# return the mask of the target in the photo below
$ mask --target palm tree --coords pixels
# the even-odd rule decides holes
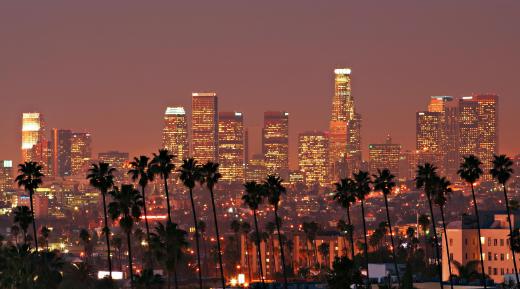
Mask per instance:
[[[324,242],[318,246],[318,249],[323,259],[323,263],[325,264],[326,268],[329,268],[329,259],[328,261],[330,250],[330,246],[328,243]],[[321,267],[321,264],[320,265]]]
[[[260,278],[264,289],[267,288],[265,283],[262,263],[261,259],[260,242],[260,233],[258,225],[257,212],[260,205],[263,201],[263,198],[265,195],[263,186],[253,181],[244,184],[245,190],[242,199],[245,205],[249,207],[253,214],[255,229],[256,238],[255,238],[257,250],[257,256],[260,273]]]
[[[178,228],[177,224],[169,222],[168,221],[165,227],[162,223],[158,223],[154,233],[152,233],[151,242],[150,246],[151,246],[156,257],[166,270],[168,273],[167,283],[168,285],[168,289],[171,287],[171,281],[170,274],[173,273],[174,275],[175,288],[178,289],[177,270],[178,261],[182,258],[182,252],[188,245],[186,238],[187,232]]]
[[[276,273],[277,269],[276,262],[275,253],[274,234],[275,229],[276,231],[276,226],[275,222],[269,221],[266,223],[265,224],[265,230],[270,237],[271,245],[271,250],[273,262],[273,268],[274,272],[272,273]]]
[[[387,221],[388,226],[390,235],[394,265],[395,270],[398,284],[401,284],[400,280],[400,276],[397,263],[397,259],[395,251],[395,247],[391,222],[388,205],[388,196],[396,185],[395,180],[395,176],[391,174],[390,170],[386,169],[381,170],[379,168],[377,175],[373,175],[374,179],[374,191],[381,191],[383,194],[386,211]]]
[[[48,240],[51,230],[45,226],[43,226],[40,230],[41,235],[47,251],[49,250],[49,245]]]
[[[461,279],[472,281],[470,280],[481,278],[479,271],[478,273],[479,261],[475,260],[470,261],[468,262],[464,265],[459,262],[455,260],[452,260],[451,263],[454,263],[453,264],[457,270],[458,274],[456,275]]]
[[[362,277],[361,273],[355,263],[346,257],[336,257],[333,266],[332,271],[329,275],[327,281],[329,289],[333,289],[356,288],[362,284]]]
[[[13,210],[14,218],[14,223],[19,225],[17,226],[22,229],[23,233],[23,243],[26,244],[27,242],[27,231],[29,226],[33,221],[34,220],[33,216],[33,212],[26,206],[18,206]]]
[[[15,181],[19,187],[24,187],[25,191],[28,192],[30,199],[30,208],[33,213],[32,216],[32,220],[35,248],[38,252],[38,246],[36,225],[34,213],[33,200],[33,196],[37,188],[42,184],[44,175],[42,172],[42,166],[35,162],[26,162],[23,164],[19,164],[19,170],[18,170],[20,174],[16,177]]]
[[[160,149],[158,154],[153,154],[153,158],[151,163],[151,167],[150,169],[153,174],[159,175],[162,180],[163,178],[167,205],[168,219],[172,223],[171,214],[171,210],[169,196],[168,185],[168,181],[170,174],[174,171],[175,167],[174,163],[172,162],[175,156],[171,154],[167,149]]]
[[[79,234],[79,238],[84,247],[86,262],[84,263],[88,263],[88,261],[90,258],[91,253],[92,249],[91,238],[89,231],[85,229],[81,229]]]
[[[349,178],[343,178],[339,183],[335,183],[336,190],[333,198],[343,207],[346,209],[347,217],[347,224],[350,230],[352,228],[352,223],[350,213],[350,208],[356,201],[356,199],[353,191],[354,187],[354,181]],[[353,261],[355,255],[354,248],[353,232],[351,230],[349,233],[349,237],[351,253],[351,257]]]
[[[141,191],[143,202],[143,211],[144,215],[148,246],[149,256],[149,265],[152,266],[152,261],[150,245],[150,233],[147,213],[146,198],[146,188],[149,182],[153,181],[154,175],[151,171],[151,165],[147,156],[141,155],[139,158],[135,157],[134,161],[130,162],[131,169],[128,172],[134,182],[138,181],[139,186],[141,187]]]
[[[222,288],[226,289],[225,284],[224,271],[223,266],[221,245],[220,242],[220,238],[216,208],[214,196],[214,187],[219,180],[223,176],[218,172],[219,164],[208,161],[202,166],[201,171],[201,176],[199,179],[200,185],[206,184],[207,189],[209,190],[212,203],[212,210],[214,219],[214,223],[217,241],[218,259],[219,264],[220,268],[220,275],[222,284]]]
[[[247,262],[249,280],[252,280],[252,274],[250,262],[249,253],[249,240],[248,235],[251,230],[251,226],[250,223],[246,222],[242,222],[240,225],[240,229],[243,234],[244,234],[246,251],[246,264]]]
[[[435,180],[438,176],[437,177],[436,167],[429,163],[425,163],[424,165],[418,165],[416,180],[416,188],[420,189],[424,188],[425,195],[427,196],[428,205],[430,210],[431,222],[433,229],[435,250],[436,254],[435,258],[438,269],[439,277],[439,281],[441,289],[443,289],[442,276],[442,266],[440,262],[439,244],[436,229],[436,225],[433,210],[432,202],[433,192]]]
[[[450,286],[453,289],[453,285],[451,264],[450,259],[451,261],[451,256],[449,248],[448,238],[446,226],[444,210],[444,206],[446,205],[447,199],[452,192],[452,189],[450,188],[451,184],[445,177],[437,177],[434,182],[434,203],[438,206],[440,210],[443,229],[444,236],[448,262]]]
[[[482,281],[486,289],[487,287],[485,277],[483,255],[482,242],[480,222],[480,218],[477,201],[475,196],[474,183],[480,178],[483,173],[482,169],[479,167],[483,164],[477,157],[473,155],[468,156],[463,158],[464,161],[460,164],[460,168],[458,171],[458,175],[465,181],[470,184],[471,188],[473,203],[476,219],[477,229],[479,242],[479,251],[480,255],[479,259],[482,272],[481,273]],[[516,263],[515,257],[513,258],[514,265]]]
[[[141,215],[141,209],[144,205],[142,195],[131,185],[122,185],[120,190],[116,186],[111,193],[114,201],[109,204],[108,210],[112,219],[114,220],[119,219],[119,224],[127,236],[129,270],[130,282],[132,289],[134,280],[133,275],[132,245],[131,240],[131,235],[134,223],[138,222]]]
[[[306,236],[307,241],[308,243],[310,242],[311,244],[313,253],[315,257],[314,264],[318,264],[317,254],[316,239],[317,234],[319,230],[319,224],[313,221],[311,222],[304,222],[302,225],[303,230]],[[308,255],[308,259],[310,260],[310,258]],[[310,265],[309,263],[309,267],[311,267]]]
[[[287,275],[285,262],[284,247],[282,237],[280,231],[280,220],[278,214],[279,210],[279,206],[281,195],[286,193],[286,189],[282,184],[282,180],[279,176],[269,175],[264,182],[264,185],[266,189],[266,194],[269,202],[274,208],[275,221],[280,249],[281,260],[284,279],[284,288],[287,289],[288,287]]]
[[[501,156],[494,155],[494,158],[492,162],[493,167],[490,171],[492,176],[498,183],[502,185],[507,213],[508,217],[508,221],[510,233],[510,236],[513,236],[513,225],[511,221],[509,200],[507,192],[507,183],[513,173],[512,167],[513,163],[510,158],[505,155],[499,155]],[[512,251],[513,262],[517,284],[520,284],[519,279],[518,272],[515,255],[515,251],[514,246],[510,246]]]
[[[114,174],[116,169],[112,167],[107,163],[100,162],[97,164],[92,164],[92,165],[87,174],[87,178],[92,186],[97,189],[101,192],[103,204],[104,222],[104,228],[103,230],[106,238],[108,267],[110,276],[112,279],[112,267],[110,245],[110,230],[108,224],[108,218],[106,200],[106,196],[108,192],[114,185]]]
[[[368,257],[368,247],[367,232],[365,216],[364,201],[366,197],[371,191],[370,182],[371,184],[370,176],[368,172],[360,170],[358,173],[353,173],[354,187],[354,191],[357,199],[361,201],[362,216],[364,235],[364,249],[366,265],[367,273],[367,287],[370,283],[369,271],[368,266],[369,262]]]
[[[194,199],[193,196],[193,189],[195,186],[196,182],[200,180],[201,176],[200,166],[198,165],[196,160],[192,158],[184,160],[179,170],[180,172],[180,178],[186,188],[188,188],[190,197],[193,218],[195,230],[195,235],[197,254],[197,262],[199,282],[199,288],[202,289],[203,286],[202,281],[202,272],[200,256],[199,231]]]

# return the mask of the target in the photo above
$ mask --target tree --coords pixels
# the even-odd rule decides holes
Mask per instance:
[[[324,242],[318,246],[318,250],[320,253],[323,259],[323,262],[328,269],[329,265],[329,262],[330,246],[328,243]]]
[[[419,165],[417,171],[415,180],[417,189],[424,189],[425,194],[427,197],[427,201],[429,206],[431,219],[431,222],[433,229],[435,250],[436,254],[435,258],[438,270],[439,278],[439,282],[441,289],[443,289],[442,276],[442,266],[440,262],[439,243],[436,230],[435,218],[434,217],[432,202],[434,184],[435,180],[438,176],[436,171],[436,167],[429,163],[425,163],[424,165]]]
[[[155,229],[155,233],[152,233],[151,240],[151,247],[154,254],[159,262],[168,273],[167,284],[169,289],[171,285],[171,280],[170,276],[173,272],[175,284],[175,288],[178,289],[177,270],[178,263],[182,256],[182,252],[188,245],[186,238],[187,232],[179,228],[177,224],[169,222],[167,222],[166,226],[161,223],[158,223]]]
[[[26,206],[18,206],[13,210],[14,218],[14,223],[17,224],[22,229],[23,233],[23,243],[26,244],[27,242],[27,231],[29,226],[33,221],[33,212]]]
[[[315,260],[314,264],[318,264],[317,254],[316,239],[317,234],[319,230],[319,224],[313,221],[311,222],[304,222],[302,225],[303,230],[306,236],[307,242],[307,244],[310,243],[312,247],[313,253],[314,251]],[[307,256],[309,261],[310,260],[310,256]],[[310,268],[311,266],[312,265],[308,264]]]
[[[490,171],[490,173],[495,180],[502,185],[507,213],[508,219],[507,217],[509,227],[510,235],[513,236],[513,225],[511,221],[511,217],[508,194],[507,191],[507,183],[513,173],[513,168],[512,170],[513,163],[511,159],[505,155],[494,155],[494,158],[492,162],[493,167]],[[512,258],[515,271],[515,275],[517,284],[520,284],[517,266],[516,262],[516,258]],[[515,254],[516,252],[514,246],[510,246],[512,251],[512,256],[516,256]]]
[[[362,277],[360,272],[352,261],[346,257],[336,257],[334,262],[332,270],[327,279],[328,287],[330,289],[339,289],[352,288],[352,285],[356,286],[360,286],[362,283]]]
[[[167,205],[168,220],[172,223],[171,215],[171,211],[169,195],[168,184],[168,180],[171,174],[175,170],[175,165],[173,164],[173,160],[176,156],[171,154],[167,149],[160,149],[158,154],[153,153],[153,157],[150,169],[153,175],[159,175],[162,180],[163,178]]]
[[[434,181],[434,187],[433,191],[434,195],[434,202],[439,208],[441,215],[445,244],[447,254],[449,274],[450,286],[453,289],[453,285],[451,264],[450,259],[451,261],[451,256],[449,248],[448,238],[445,219],[444,207],[450,194],[452,193],[452,189],[450,188],[451,184],[445,177],[437,177]]]
[[[90,257],[92,252],[92,248],[91,237],[89,231],[85,229],[81,229],[79,234],[79,238],[80,240],[83,245],[85,253],[85,257],[87,261],[87,262],[84,263],[88,263],[88,261]]]
[[[480,240],[482,239],[481,235],[480,218],[477,201],[475,196],[474,183],[480,178],[483,173],[482,169],[479,167],[483,164],[475,155],[470,155],[463,158],[463,162],[461,163],[458,171],[458,175],[466,182],[470,184],[472,195],[473,205],[475,213],[477,226],[478,238]],[[480,277],[485,278],[483,254],[482,243],[483,242],[479,241],[479,251],[480,255],[479,258],[482,272]],[[482,282],[486,288],[488,288],[484,278]],[[513,258],[514,263],[516,264],[515,258]],[[517,281],[518,284],[518,278]]]
[[[367,273],[367,287],[370,283],[369,271],[368,266],[369,262],[368,257],[368,249],[367,232],[365,216],[364,200],[371,190],[370,184],[371,182],[369,173],[361,170],[357,173],[353,173],[354,187],[354,191],[357,199],[361,202],[362,216],[362,221],[363,225],[364,239],[365,244],[364,249]]]
[[[473,260],[468,262],[464,265],[459,262],[455,260],[450,261],[455,267],[457,271],[457,276],[461,279],[469,281],[481,278],[481,273],[479,273],[479,261],[477,260]]]
[[[193,196],[193,190],[197,181],[201,180],[201,169],[196,160],[192,158],[184,160],[179,170],[180,172],[180,178],[186,188],[188,188],[189,192],[192,210],[192,213],[195,230],[195,235],[197,254],[197,262],[199,282],[199,288],[202,289],[203,286],[202,281],[202,272],[200,256],[199,231],[196,211],[195,204]]]
[[[36,251],[38,251],[38,247],[36,223],[35,219],[33,203],[33,197],[35,192],[38,187],[42,184],[44,175],[42,172],[42,166],[35,162],[26,162],[23,164],[19,164],[19,170],[18,168],[19,175],[15,178],[15,182],[17,183],[19,187],[23,187],[25,191],[29,194],[30,200],[30,207],[32,214],[33,235],[35,246]]]
[[[350,209],[351,205],[355,204],[356,200],[354,192],[354,181],[349,178],[343,178],[339,183],[335,183],[335,189],[336,187],[335,193],[333,199],[337,201],[342,207],[346,209],[347,217],[347,224],[349,229],[349,237],[351,252],[351,258],[353,259],[355,255],[354,248],[353,231],[353,227],[350,214]]]
[[[43,226],[40,231],[42,238],[43,241],[45,245],[47,251],[49,250],[49,246],[48,240],[51,230],[45,226]]]
[[[398,284],[401,284],[400,276],[398,267],[397,263],[397,259],[395,251],[395,247],[391,222],[388,205],[388,197],[396,185],[395,180],[395,176],[387,169],[382,170],[378,169],[377,175],[373,175],[374,179],[374,191],[381,191],[383,194],[386,211],[387,222],[389,230],[391,243],[392,253],[394,264],[394,268],[396,273],[397,279]]]
[[[288,289],[288,285],[286,268],[285,261],[284,246],[280,231],[281,226],[279,216],[279,206],[281,195],[286,193],[286,188],[282,184],[283,180],[279,177],[273,175],[269,175],[264,182],[264,185],[266,190],[266,194],[269,204],[273,206],[274,208],[275,221],[277,232],[280,250],[281,260],[284,279],[284,288]]]
[[[141,209],[144,205],[142,196],[138,191],[134,189],[133,185],[122,185],[121,189],[115,188],[111,193],[114,201],[110,203],[108,208],[110,215],[113,220],[119,219],[119,224],[120,226],[126,234],[127,238],[128,254],[129,270],[130,282],[132,289],[134,280],[133,275],[132,245],[131,240],[131,235],[134,223],[138,222],[141,215]]]
[[[271,250],[273,262],[273,268],[274,272],[272,273],[276,273],[277,269],[276,263],[275,252],[274,236],[274,232],[276,229],[276,225],[274,222],[270,221],[268,221],[265,225],[265,230],[268,235],[271,242]]]
[[[150,232],[148,220],[146,201],[146,188],[149,182],[153,181],[155,175],[152,173],[150,159],[146,156],[142,155],[138,157],[140,158],[134,157],[134,161],[130,162],[131,169],[128,172],[134,182],[138,181],[139,186],[141,187],[141,191],[143,202],[143,211],[145,222],[145,226],[147,238],[148,245],[149,259],[149,266],[153,266],[152,265],[153,260],[151,256],[150,241]]]
[[[222,288],[226,288],[225,284],[224,271],[222,257],[222,253],[218,223],[214,194],[214,187],[222,176],[219,172],[219,164],[208,161],[202,166],[201,171],[201,176],[199,179],[201,186],[205,183],[210,194],[212,205],[212,210],[214,219],[214,223],[217,241],[218,259],[219,264],[220,268],[220,275],[222,284]]]
[[[264,278],[263,268],[261,260],[260,241],[260,233],[258,225],[257,212],[260,205],[263,201],[263,197],[265,196],[264,187],[261,185],[253,181],[244,184],[245,190],[242,199],[244,203],[253,213],[254,223],[256,236],[255,241],[256,241],[257,255],[258,262],[260,273],[260,278],[264,289],[266,289],[266,286]]]
[[[247,252],[246,257],[246,264],[247,262],[249,280],[252,280],[252,274],[250,262],[249,253],[249,241],[248,234],[249,234],[251,230],[251,226],[250,223],[246,222],[242,222],[240,225],[240,229],[243,234],[244,234],[246,251]]]
[[[114,174],[116,170],[107,163],[100,162],[97,164],[92,164],[92,165],[87,174],[87,178],[92,186],[100,191],[102,196],[104,219],[104,228],[103,230],[105,235],[107,248],[107,256],[108,266],[110,278],[112,277],[112,268],[110,244],[110,230],[108,224],[108,218],[106,200],[106,196],[108,192],[114,185]]]

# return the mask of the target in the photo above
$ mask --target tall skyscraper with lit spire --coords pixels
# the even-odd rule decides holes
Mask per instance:
[[[192,94],[192,112],[191,123],[192,127],[191,132],[191,155],[200,162],[212,161],[217,163],[218,159],[218,103],[217,94],[214,92],[197,92]]]
[[[332,101],[332,107],[331,118],[329,126],[329,156],[330,174],[333,180],[345,176],[358,169],[361,163],[361,136],[360,132],[361,126],[361,116],[355,112],[355,108],[351,85],[351,74],[352,72],[350,68],[336,68],[334,71],[334,93]]]
[[[36,112],[31,113],[22,113],[22,144],[21,148],[22,154],[22,160],[25,162],[31,161],[38,162],[43,168],[44,175],[48,176],[53,174],[52,167],[52,146],[46,135],[45,123],[41,114]]]
[[[168,149],[170,153],[176,156],[175,161],[176,165],[179,165],[183,159],[187,158],[189,154],[188,129],[186,113],[184,107],[167,107],[164,116],[164,124],[162,138],[163,148]]]

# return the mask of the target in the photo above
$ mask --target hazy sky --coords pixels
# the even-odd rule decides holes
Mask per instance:
[[[466,95],[476,92],[497,92],[500,96],[500,151],[507,153],[520,153],[519,117],[520,99],[520,16],[520,1],[221,1],[67,1],[0,1],[0,159],[19,159],[21,112],[38,111],[44,114],[49,127],[92,131],[95,152],[116,149],[138,154],[154,151],[161,145],[162,115],[166,105],[190,106],[192,91],[216,90],[221,111],[243,111],[250,130],[251,152],[260,150],[260,132],[264,110],[285,110],[290,112],[291,154],[293,166],[296,160],[298,132],[327,128],[333,90],[332,69],[337,66],[350,66],[353,70],[353,92],[358,110],[363,116],[363,146],[383,141],[388,133],[406,148],[415,148],[415,111],[425,109],[429,95]]]

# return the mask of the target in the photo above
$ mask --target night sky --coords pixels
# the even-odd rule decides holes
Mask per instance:
[[[191,91],[218,91],[220,111],[242,111],[250,131],[251,153],[260,152],[260,133],[264,110],[285,110],[290,113],[291,163],[296,164],[297,134],[306,130],[327,129],[333,90],[333,67],[346,66],[353,68],[353,92],[357,108],[363,118],[363,150],[371,143],[383,142],[388,132],[407,149],[415,148],[415,111],[426,109],[429,95],[466,95],[476,92],[494,92],[500,94],[500,152],[519,154],[520,62],[520,1],[214,1],[69,1],[30,1],[0,1],[0,159],[20,159],[21,112],[43,112],[49,127],[92,131],[94,152],[115,149],[137,154],[154,152],[161,144],[162,116],[167,105],[191,106]]]

